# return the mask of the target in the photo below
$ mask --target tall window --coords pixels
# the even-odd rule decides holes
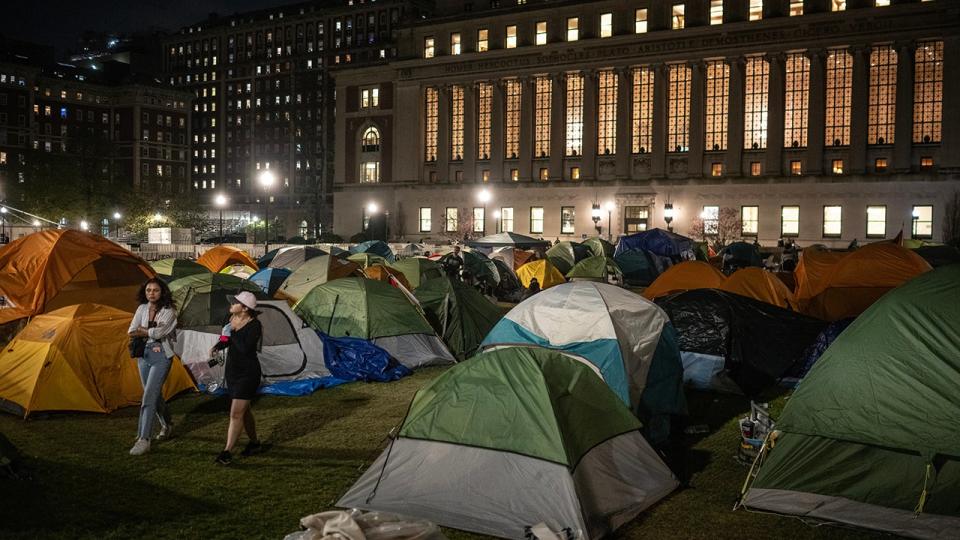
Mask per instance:
[[[513,232],[514,228],[514,212],[512,207],[504,207],[500,209],[501,215],[501,232]]]
[[[846,7],[846,0],[831,0],[831,11],[844,11]]]
[[[831,50],[828,54],[826,72],[826,102],[825,141],[827,146],[849,146],[852,93],[852,56],[847,50]]]
[[[571,206],[563,206],[561,209],[561,234],[575,234],[575,207]]]
[[[538,76],[535,81],[535,130],[534,153],[535,157],[547,157],[550,155],[551,133],[552,80],[549,76]]]
[[[567,31],[566,36],[568,42],[577,41],[579,38],[579,22],[577,17],[571,17],[567,19]]]
[[[455,161],[463,160],[464,151],[464,90],[463,86],[457,85],[451,86],[451,159]]]
[[[897,53],[890,45],[873,47],[871,52],[870,63],[868,144],[894,144],[895,122],[897,66]]]
[[[431,232],[432,226],[432,209],[427,207],[421,207],[419,210],[419,232]]]
[[[804,11],[804,0],[790,0],[789,9],[789,16],[799,16],[803,15]]]
[[[928,205],[914,206],[912,210],[912,238],[932,238],[933,224],[933,207]]]
[[[626,206],[624,209],[624,231],[628,234],[645,231],[647,230],[649,215],[649,207],[643,206]]]
[[[380,179],[379,161],[370,161],[361,163],[361,183],[378,183]]]
[[[598,88],[598,112],[597,127],[598,143],[597,152],[602,155],[616,154],[616,119],[618,75],[613,70],[604,70],[599,73]]]
[[[675,64],[669,66],[669,95],[668,118],[668,152],[686,152],[689,148],[689,125],[691,82],[691,68],[685,65]]]
[[[477,131],[477,149],[478,153],[477,158],[483,160],[489,159],[491,151],[491,128],[492,106],[492,98],[493,88],[491,83],[478,83],[478,108]]]
[[[424,40],[424,58],[433,58],[435,55],[435,42],[433,37],[425,37]]]
[[[635,33],[639,34],[647,32],[647,23],[648,11],[646,7],[641,9],[635,9]]]
[[[488,29],[482,28],[484,29],[478,29],[477,34],[477,52],[485,52],[489,50],[489,33]]]
[[[445,232],[459,232],[459,221],[458,208],[454,207],[447,207],[445,210]]]
[[[583,92],[584,76],[579,73],[567,73],[566,79],[566,156],[576,156],[582,154],[583,123]]]
[[[427,87],[425,91],[425,160],[429,162],[436,161],[437,157],[438,112],[438,89],[434,87]]]
[[[792,53],[787,56],[785,74],[786,91],[785,96],[785,121],[784,146],[795,148],[807,147],[810,61],[804,53]]]
[[[722,60],[707,62],[705,122],[706,126],[705,141],[707,150],[719,151],[727,149],[727,137],[728,123],[727,119],[729,102],[729,66]]]
[[[520,128],[520,116],[522,84],[519,80],[514,79],[510,79],[505,82],[506,90],[506,104],[505,113],[506,117],[505,126],[505,155],[507,159],[516,159],[519,154]]]
[[[473,207],[473,232],[478,233],[485,233],[485,208],[481,207]]]
[[[672,11],[671,26],[673,30],[679,29],[683,29],[685,26],[685,4],[680,3],[672,5]]]
[[[832,237],[836,238],[841,236],[842,232],[842,206],[823,206],[823,223],[822,236],[826,238]]]
[[[544,211],[543,207],[530,207],[530,233],[535,234],[542,234],[543,232]]]
[[[600,37],[603,38],[611,37],[613,34],[613,17],[612,13],[602,13],[600,19]]]
[[[539,46],[540,45],[547,45],[547,21],[538,21],[536,24],[536,29],[535,44]]]
[[[913,143],[931,143],[940,142],[942,125],[943,75],[943,41],[919,42],[915,52],[915,71],[914,90]]]
[[[654,89],[654,71],[646,66],[633,69],[633,87],[632,98],[633,102],[632,135],[632,153],[645,153],[650,151],[652,146],[653,93]]]
[[[741,209],[741,234],[744,236],[757,236],[758,232],[759,206],[742,206]]]
[[[380,135],[379,130],[375,127],[371,126],[366,129],[362,135],[361,152],[376,152],[380,151]]]
[[[461,55],[461,35],[458,31],[457,33],[451,33],[450,38],[450,47],[451,55]]]
[[[505,34],[505,48],[510,49],[517,47],[517,29],[516,25],[510,25],[506,27]]]
[[[723,23],[723,0],[711,0],[710,5],[710,25],[718,25]]]
[[[749,57],[746,62],[745,91],[744,148],[749,149],[766,149],[767,137],[768,95],[769,77],[769,63],[761,57]]]
[[[763,17],[763,0],[750,0],[749,9],[749,20],[752,21],[761,20]]]
[[[703,222],[703,226],[704,234],[711,235],[716,235],[719,231],[719,206],[703,206],[701,214],[701,218]]]
[[[880,205],[867,207],[867,227],[866,234],[867,238],[885,238],[886,234],[886,206]]]
[[[783,206],[781,209],[781,235],[782,237],[799,235],[799,206]]]

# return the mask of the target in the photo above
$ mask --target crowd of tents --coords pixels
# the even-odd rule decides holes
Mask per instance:
[[[261,393],[294,396],[353,381],[391,382],[427,365],[453,365],[417,393],[389,445],[337,505],[400,513],[475,532],[521,539],[537,523],[571,535],[598,538],[625,524],[680,485],[661,453],[687,422],[686,387],[754,397],[778,385],[796,386],[773,437],[765,443],[740,502],[745,507],[925,537],[938,537],[960,526],[960,442],[953,430],[960,407],[955,391],[960,378],[960,271],[955,250],[881,242],[844,252],[805,248],[792,272],[770,270],[756,245],[739,242],[716,254],[688,238],[657,229],[621,238],[616,246],[600,238],[552,243],[508,232],[469,241],[462,251],[463,273],[452,276],[442,263],[453,248],[369,242],[344,249],[333,246],[284,246],[258,259],[227,245],[211,248],[195,260],[169,259],[148,263],[112,242],[83,232],[55,230],[38,232],[0,249],[0,326],[12,334],[0,355],[0,408],[22,416],[53,410],[108,412],[140,402],[140,382],[126,351],[126,329],[135,308],[135,291],[147,277],[160,276],[173,292],[178,312],[175,367],[163,390],[166,398],[187,390],[222,391],[223,369],[206,361],[227,317],[229,296],[245,289],[257,296],[264,336],[260,356],[264,377]],[[535,277],[541,293],[527,291]]]

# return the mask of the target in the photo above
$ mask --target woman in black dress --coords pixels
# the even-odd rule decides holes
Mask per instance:
[[[255,421],[250,407],[261,381],[262,374],[258,356],[262,334],[262,326],[257,318],[256,299],[251,292],[242,292],[231,299],[230,314],[230,336],[222,336],[220,341],[211,351],[211,355],[228,347],[225,375],[227,390],[231,398],[230,418],[225,448],[217,457],[215,462],[226,465],[232,461],[232,451],[237,442],[242,431],[246,431],[249,441],[240,455],[248,456],[260,452],[263,448],[256,434]]]

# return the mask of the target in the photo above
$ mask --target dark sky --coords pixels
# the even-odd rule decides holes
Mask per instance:
[[[0,34],[13,38],[56,46],[58,55],[74,45],[79,35],[86,30],[128,32],[156,27],[171,30],[206,19],[209,13],[216,12],[222,16],[244,11],[297,3],[297,0],[105,0],[101,1],[85,0],[1,0],[3,15],[0,19]]]

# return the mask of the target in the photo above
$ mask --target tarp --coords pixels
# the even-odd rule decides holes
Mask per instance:
[[[264,300],[268,297],[256,283],[230,275],[218,274],[198,274],[178,279],[169,284],[178,313],[178,327],[217,332],[229,319],[229,296],[244,291],[252,292],[260,300]]]
[[[627,250],[634,249],[641,249],[657,255],[672,258],[676,262],[685,259],[694,259],[695,244],[692,239],[667,231],[657,228],[622,237],[616,247],[615,256]]]
[[[428,320],[458,360],[462,360],[468,357],[479,347],[482,340],[502,317],[502,311],[472,287],[458,280],[444,277],[427,282],[415,291],[415,296],[420,303]]]
[[[541,248],[546,248],[550,246],[550,242],[511,232],[504,232],[483,237],[479,239],[467,242],[467,246],[489,248],[510,246],[522,249]]]
[[[791,368],[782,382],[782,385],[792,387],[799,383],[809,372],[815,364],[843,331],[853,322],[853,319],[843,319],[843,320],[832,322],[821,332],[813,343],[804,352],[802,360]]]
[[[615,253],[616,249],[614,245],[608,241],[599,237],[590,237],[581,244],[589,250],[590,250],[592,256],[596,256],[613,257]]]
[[[592,256],[584,259],[577,263],[566,275],[567,278],[573,280],[585,280],[607,282],[610,276],[616,277],[618,281],[622,281],[622,272],[617,264],[612,258],[603,256]]]
[[[180,259],[168,258],[157,261],[151,262],[150,265],[159,277],[167,282],[191,275],[209,273],[210,270],[194,261],[186,259]]]
[[[562,241],[550,248],[546,253],[546,257],[557,269],[561,274],[565,274],[571,270],[575,264],[591,255],[590,249],[576,242],[568,241]]]
[[[413,373],[412,371],[391,358],[388,352],[365,339],[345,337],[336,338],[321,333],[325,362],[332,376],[344,381],[387,382],[397,380]]]
[[[645,297],[652,300],[664,296],[694,289],[709,288],[721,288],[725,280],[725,276],[718,270],[708,263],[700,261],[685,261],[671,267],[657,277],[651,285],[642,292]]]
[[[659,270],[649,254],[642,250],[631,249],[621,252],[613,259],[621,269],[626,283],[632,286],[649,286],[659,275]]]
[[[197,260],[198,263],[206,267],[212,272],[219,272],[226,267],[235,264],[242,264],[254,269],[258,269],[257,263],[244,251],[230,246],[216,246],[203,253]]]
[[[71,305],[96,302],[132,312],[136,309],[136,292],[145,280],[156,275],[146,262],[115,243],[98,236],[73,230],[46,230],[15,240],[0,251],[0,325],[16,320]]]
[[[333,255],[326,255],[313,258],[304,264],[290,275],[277,291],[277,296],[282,297],[294,302],[301,298],[314,287],[342,277],[359,275],[362,273],[358,265],[352,262],[343,260]]]
[[[39,411],[83,411],[109,413],[121,407],[141,405],[142,387],[136,361],[129,357],[127,332],[133,314],[110,307],[96,304],[80,304],[62,308],[36,317],[0,352],[0,406],[24,417]],[[174,357],[173,365],[163,388],[163,397],[167,399],[194,386],[180,361]]]
[[[728,277],[719,289],[758,300],[784,308],[797,310],[797,303],[793,294],[779,278],[773,273],[757,267],[746,267],[738,270]]]
[[[403,273],[398,270],[389,267],[382,264],[375,264],[364,269],[364,274],[367,278],[387,283],[392,285],[398,283],[408,290],[412,290],[412,286]]]
[[[274,268],[285,268],[291,272],[296,270],[307,261],[319,256],[328,255],[327,252],[319,248],[311,246],[292,246],[279,249],[271,259],[265,265],[261,263],[261,267],[268,266]]]
[[[398,260],[388,266],[395,269],[404,275],[410,285],[410,289],[416,289],[429,279],[434,279],[442,277],[444,273],[437,262],[422,257],[411,257]]]
[[[960,265],[949,265],[918,277],[881,298],[863,313],[829,347],[788,402],[776,426],[782,433],[775,447],[770,450],[744,501],[748,507],[850,524],[917,538],[953,538],[960,526],[960,433],[956,428],[960,410],[956,389],[960,386],[960,301]]]
[[[395,256],[391,249],[385,242],[378,240],[371,240],[349,247],[350,254],[369,253],[383,257],[386,261],[391,263],[395,261]]]
[[[541,290],[561,284],[566,282],[563,274],[558,271],[549,260],[544,259],[533,261],[525,264],[518,269],[516,273],[518,278],[524,287],[529,288],[531,279],[536,278],[539,284]]]
[[[290,275],[291,271],[285,268],[278,268],[266,267],[250,276],[249,280],[259,286],[268,297],[272,298],[283,283]]]

